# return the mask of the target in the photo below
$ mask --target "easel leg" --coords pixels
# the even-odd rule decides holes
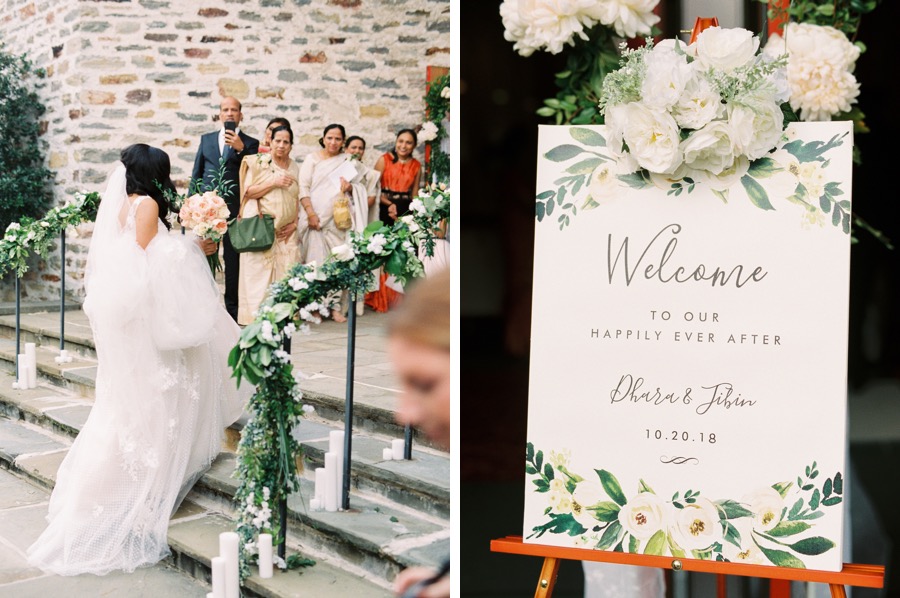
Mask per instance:
[[[552,557],[546,557],[544,561],[536,591],[535,598],[551,598],[557,577],[559,568],[559,559]]]
[[[717,598],[727,598],[727,576],[720,574],[718,574],[716,579],[717,583]]]
[[[845,587],[840,584],[830,584],[831,596],[833,598],[846,598],[846,594]]]
[[[770,579],[770,598],[790,598],[791,594],[791,584],[790,580]]]

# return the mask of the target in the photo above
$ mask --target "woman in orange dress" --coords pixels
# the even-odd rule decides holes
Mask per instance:
[[[393,226],[396,219],[408,211],[411,202],[418,190],[422,172],[421,163],[411,155],[417,144],[417,135],[413,129],[403,129],[397,133],[394,150],[383,154],[375,164],[375,170],[381,172],[381,190],[379,210],[380,220],[389,227]],[[390,277],[382,271],[380,275],[379,289],[366,294],[365,304],[379,312],[386,312],[399,298],[403,289]]]

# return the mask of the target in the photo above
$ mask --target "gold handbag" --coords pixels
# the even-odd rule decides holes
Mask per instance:
[[[334,225],[340,230],[349,230],[352,226],[352,216],[349,202],[347,198],[342,196],[334,200],[333,215]]]

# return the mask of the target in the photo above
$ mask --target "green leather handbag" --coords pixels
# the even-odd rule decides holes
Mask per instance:
[[[234,250],[239,253],[265,251],[273,245],[275,237],[274,218],[266,214],[244,218],[243,213],[244,202],[241,206],[238,216],[228,224],[228,234]]]

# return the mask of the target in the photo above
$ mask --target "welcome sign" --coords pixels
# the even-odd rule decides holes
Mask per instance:
[[[852,133],[851,122],[791,124],[783,148],[751,163],[739,161],[723,175],[673,179],[644,172],[621,175],[605,147],[604,126],[544,127],[540,130],[524,535],[525,542],[635,553],[830,570],[841,569],[844,475]]]

